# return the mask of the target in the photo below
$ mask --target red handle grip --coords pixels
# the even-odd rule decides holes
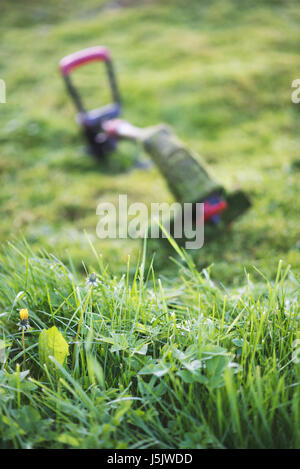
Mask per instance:
[[[60,62],[59,66],[61,71],[64,76],[68,75],[71,71],[80,66],[87,63],[95,61],[103,61],[107,62],[110,61],[110,54],[107,48],[99,46],[88,48],[69,55],[63,58]]]

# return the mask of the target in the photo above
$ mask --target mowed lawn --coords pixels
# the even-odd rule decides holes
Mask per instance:
[[[300,105],[291,103],[292,81],[300,77],[299,29],[300,13],[298,1],[170,0],[26,1],[21,7],[5,0],[1,4],[0,40],[0,78],[6,82],[7,102],[0,105],[0,245],[0,446],[19,448],[243,448],[300,447],[299,334],[300,211],[299,188],[300,162]],[[175,247],[172,254],[162,246],[152,262],[141,240],[101,240],[96,237],[96,205],[104,201],[117,203],[119,194],[128,194],[128,202],[171,202],[173,198],[155,165],[145,170],[132,167],[136,158],[148,158],[138,146],[123,142],[107,161],[97,162],[88,155],[75,118],[75,112],[57,68],[60,58],[74,51],[96,45],[106,45],[112,54],[123,101],[123,116],[135,125],[146,126],[164,122],[172,126],[176,134],[207,162],[216,178],[228,189],[242,188],[251,196],[252,208],[218,238],[189,255]],[[109,97],[102,66],[95,63],[73,74],[90,108],[106,104]],[[41,331],[56,327],[61,346],[69,350],[62,360],[59,350],[41,344]],[[18,329],[19,309],[28,309],[30,329],[23,335]],[[85,276],[96,273],[96,285],[86,285]]]

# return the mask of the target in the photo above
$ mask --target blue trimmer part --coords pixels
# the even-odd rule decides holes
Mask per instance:
[[[121,113],[121,107],[118,103],[114,103],[103,107],[88,111],[77,114],[77,120],[80,124],[84,126],[91,127],[100,126],[103,121],[114,119],[118,117]]]
[[[221,219],[219,215],[214,215],[210,220],[215,224],[217,225],[220,221],[220,219]]]

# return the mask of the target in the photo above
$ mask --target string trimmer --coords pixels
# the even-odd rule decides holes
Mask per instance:
[[[64,57],[60,63],[60,69],[68,90],[78,111],[77,119],[82,128],[90,148],[96,157],[102,158],[110,152],[115,150],[119,140],[123,139],[139,141],[160,170],[176,200],[182,204],[187,203],[204,203],[205,237],[209,238],[222,231],[224,227],[246,211],[250,205],[247,195],[241,191],[227,192],[211,175],[201,159],[187,148],[174,134],[168,126],[161,125],[145,128],[138,128],[119,118],[121,111],[121,102],[113,67],[109,52],[105,47],[92,47]],[[80,96],[71,79],[71,72],[76,68],[94,61],[101,61],[105,63],[112,97],[112,103],[106,106],[91,110],[86,110]]]

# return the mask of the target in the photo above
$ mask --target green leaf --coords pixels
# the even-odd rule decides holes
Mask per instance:
[[[53,356],[59,364],[64,365],[65,360],[69,353],[69,348],[68,344],[61,333],[56,326],[54,326],[47,330],[44,329],[41,333],[39,339],[39,350],[40,360],[43,365],[46,364],[48,368],[51,372],[55,371],[55,365],[49,360],[49,356]]]
[[[207,361],[207,372],[209,376],[216,376],[221,375],[223,374],[227,364],[229,360],[227,357],[221,356],[216,356],[211,359]]]
[[[29,370],[26,370],[22,372],[15,372],[11,374],[7,373],[6,378],[8,385],[9,386],[15,390],[19,389],[20,391],[25,393],[27,392],[31,392],[36,389],[36,385],[33,383],[29,381],[25,378],[29,375]]]
[[[133,351],[132,354],[146,355],[148,348],[148,344],[141,340],[136,342],[136,346]]]
[[[205,375],[201,374],[200,370],[197,370],[197,372],[193,373],[187,370],[181,370],[179,371],[178,371],[177,375],[180,376],[183,381],[188,384],[195,383],[207,384],[208,383],[208,379]]]
[[[139,373],[139,375],[153,375],[159,378],[169,372],[170,368],[171,367],[166,366],[163,362],[158,362],[157,364],[153,363],[148,364],[141,369]]]
[[[110,349],[111,352],[121,351],[122,350],[126,350],[128,347],[128,343],[125,335],[123,334],[113,333],[113,344],[111,348]]]
[[[6,346],[5,340],[4,342],[1,338],[0,340],[0,350],[4,349]]]
[[[62,433],[57,439],[58,442],[65,444],[69,446],[78,447],[80,443],[78,440],[71,435],[66,433]]]

